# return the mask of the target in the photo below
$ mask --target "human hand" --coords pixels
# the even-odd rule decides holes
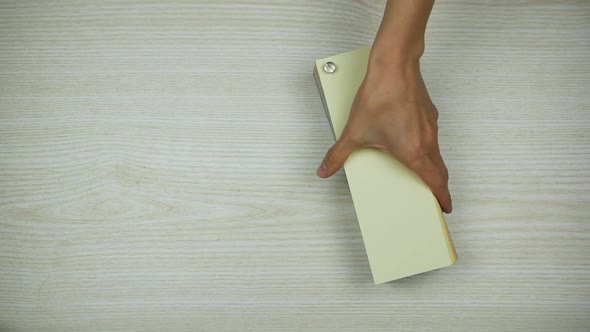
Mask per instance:
[[[330,177],[342,167],[349,156],[355,149],[369,147],[379,149],[391,155],[417,174],[432,191],[436,197],[443,211],[449,214],[452,210],[452,202],[448,187],[448,172],[438,147],[438,112],[430,98],[420,72],[418,61],[412,64],[384,69],[370,63],[366,76],[355,97],[347,123],[339,139],[329,150],[317,171],[318,176],[325,178]]]

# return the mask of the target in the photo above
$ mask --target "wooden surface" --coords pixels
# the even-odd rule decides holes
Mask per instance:
[[[333,139],[311,74],[313,60],[370,44],[380,20],[384,2],[362,1],[32,1],[0,0],[0,331],[184,330],[201,331],[589,331],[590,323],[590,1],[438,1],[429,24],[423,70],[431,94],[440,111],[440,141],[450,172],[455,211],[447,219],[460,261],[452,267],[374,287],[343,173],[324,181],[315,178],[315,168]]]

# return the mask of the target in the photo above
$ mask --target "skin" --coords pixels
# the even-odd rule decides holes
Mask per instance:
[[[437,199],[443,211],[449,214],[452,210],[452,201],[448,186],[448,172],[440,152],[438,141],[438,112],[430,97],[421,75],[419,61],[424,51],[424,36],[427,22],[435,0],[388,0],[382,21],[371,50],[367,73],[355,97],[347,123],[339,140],[329,149],[317,171],[318,176],[322,178],[330,177],[343,167],[346,160],[355,149],[368,147],[379,149],[390,154],[416,173],[430,188]]]

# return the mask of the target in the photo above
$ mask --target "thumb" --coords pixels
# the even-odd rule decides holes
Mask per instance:
[[[341,137],[328,151],[325,156],[321,164],[317,170],[317,175],[322,178],[328,178],[341,169],[347,159],[357,146],[350,141]]]

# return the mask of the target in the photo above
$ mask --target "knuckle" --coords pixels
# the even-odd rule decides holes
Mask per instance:
[[[327,163],[332,164],[336,162],[337,161],[338,153],[337,146],[333,146],[333,147],[329,149],[326,155],[325,160]]]
[[[448,186],[449,179],[449,175],[447,171],[445,170],[442,175],[442,179],[445,186]]]
[[[433,106],[432,111],[433,109],[433,113],[435,120],[438,120],[439,116],[439,112],[437,108]]]
[[[442,176],[437,176],[434,178],[434,182],[433,185],[438,188],[442,188],[442,189],[446,188],[447,184],[447,182],[444,177],[444,176],[440,175]]]
[[[436,125],[430,125],[425,128],[423,134],[422,140],[422,144],[430,148],[431,147],[435,144],[437,143],[437,141],[438,129]]]

